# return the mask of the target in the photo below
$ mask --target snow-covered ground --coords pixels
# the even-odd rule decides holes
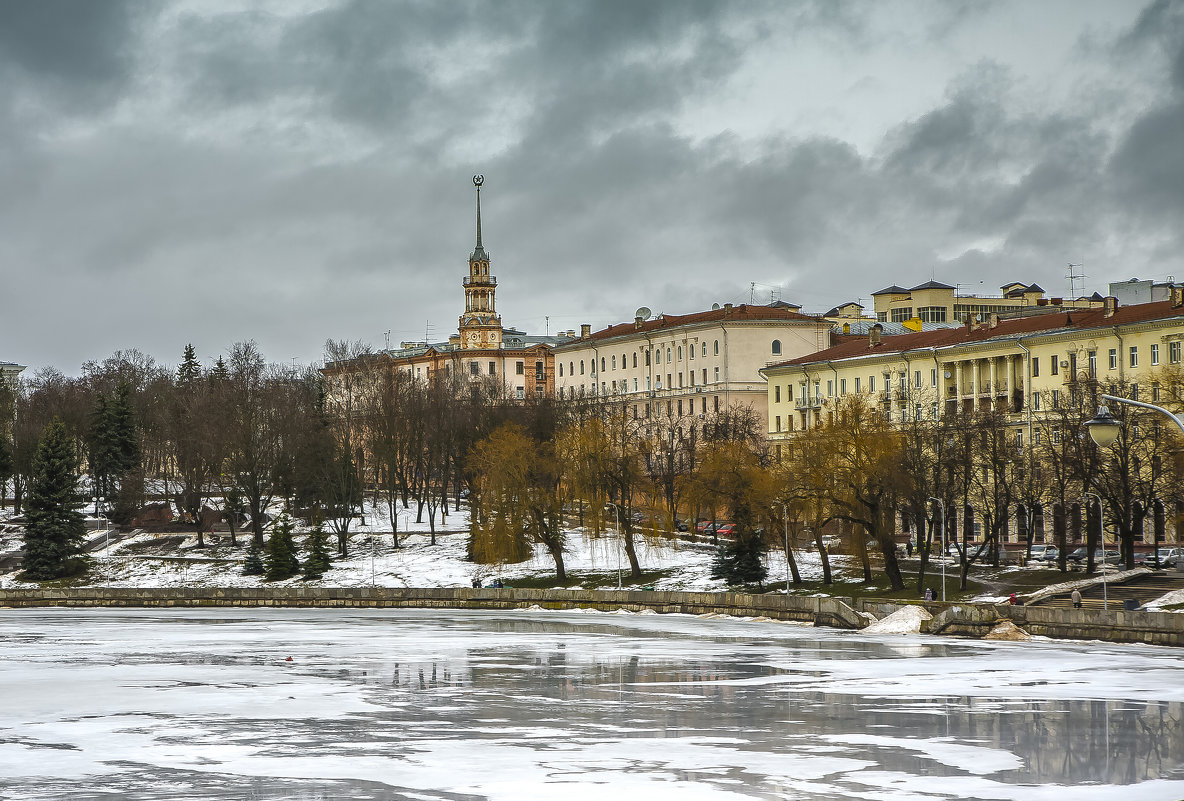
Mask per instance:
[[[670,615],[412,610],[58,610],[1,610],[0,797],[7,799],[482,799],[520,801],[607,799],[862,799],[866,801],[1008,800],[1165,801],[1184,798],[1184,665],[1172,649],[1040,642],[1006,643],[859,635],[792,625]]]
[[[468,508],[450,512],[443,525],[437,517],[436,545],[432,547],[428,522],[416,523],[413,512],[399,514],[400,549],[394,549],[389,515],[385,507],[367,505],[363,517],[367,526],[351,525],[349,558],[335,560],[332,569],[319,581],[306,582],[296,577],[284,583],[312,586],[469,587],[475,577],[486,584],[496,578],[512,585],[515,580],[554,577],[554,560],[540,547],[533,558],[520,564],[478,565],[466,559]],[[245,550],[214,546],[197,550],[195,533],[178,548],[154,550],[151,546],[157,535],[140,534],[91,553],[95,561],[92,584],[119,587],[199,586],[257,586],[264,583],[260,577],[242,575],[241,562]],[[570,577],[592,572],[601,574],[599,584],[613,584],[620,567],[623,588],[649,586],[659,590],[713,591],[727,589],[723,582],[710,578],[711,545],[665,537],[638,537],[637,554],[643,571],[661,570],[666,574],[656,580],[632,581],[619,538],[578,528],[570,532],[564,562]],[[805,580],[821,580],[821,558],[810,550],[794,552],[802,576]],[[786,563],[783,552],[773,551],[767,557],[770,586],[785,585]],[[20,547],[20,534],[0,534],[0,554]],[[22,586],[13,573],[0,574],[0,588]],[[297,528],[297,545],[302,549],[306,529]],[[847,564],[847,557],[831,557],[835,565]]]

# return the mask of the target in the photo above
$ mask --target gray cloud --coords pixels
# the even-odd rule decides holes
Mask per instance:
[[[237,340],[254,338],[273,359],[314,359],[326,338],[415,339],[453,331],[461,303],[460,281],[473,237],[471,173],[485,173],[485,236],[501,286],[497,302],[507,324],[553,330],[627,319],[638,304],[673,313],[749,298],[749,283],[784,286],[784,296],[817,311],[888,284],[937,279],[993,289],[1007,279],[1032,280],[1061,295],[1065,261],[1086,261],[1093,281],[1181,272],[1183,187],[1180,2],[1119,9],[1078,21],[1072,4],[1045,8],[909,2],[880,10],[861,3],[733,4],[718,2],[523,3],[342,2],[305,15],[283,6],[133,14],[140,7],[88,2],[23,25],[48,43],[43,51],[0,32],[0,69],[11,79],[0,88],[0,176],[13,191],[0,198],[0,265],[19,296],[40,299],[62,286],[49,327],[44,305],[33,303],[0,317],[0,358],[76,370],[83,360],[133,346],[173,361],[188,340],[208,359]],[[900,85],[922,70],[950,63],[943,94],[920,111],[879,120],[879,145],[861,149],[841,130],[825,133],[794,127],[795,101],[831,78],[820,66],[776,61],[820,41],[856,63],[840,84]],[[1013,42],[994,39],[964,62],[946,53],[949,43],[1013,13],[1050,14],[1104,47],[1078,47],[1049,74],[1028,75]],[[729,121],[712,106],[771,75],[785,90],[744,111],[768,122]],[[1076,75],[1063,101],[1039,94],[1044,82]],[[19,100],[39,93],[52,99],[31,117]]]

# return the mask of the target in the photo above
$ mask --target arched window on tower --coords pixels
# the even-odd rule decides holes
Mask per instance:
[[[782,351],[782,348],[780,340],[773,340],[771,349],[772,355],[781,355]]]

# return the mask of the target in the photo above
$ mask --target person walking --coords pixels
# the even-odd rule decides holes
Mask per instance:
[[[1071,594],[1072,607],[1078,609],[1082,608],[1082,595],[1078,589],[1074,588]]]

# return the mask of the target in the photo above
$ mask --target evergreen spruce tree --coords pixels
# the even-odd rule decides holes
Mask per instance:
[[[114,456],[115,446],[111,439],[109,407],[106,395],[99,393],[95,398],[95,402],[91,412],[87,440],[88,452],[87,459],[92,491],[97,496],[110,497],[110,481],[114,468]]]
[[[197,359],[194,346],[191,344],[187,344],[184,349],[183,358],[182,362],[178,369],[178,382],[185,387],[195,382],[201,377],[202,371],[200,364]]]
[[[252,538],[244,562],[243,575],[264,575],[265,569],[263,558],[263,551],[256,539]]]
[[[328,535],[325,531],[322,524],[318,522],[308,536],[306,543],[307,555],[302,566],[304,579],[319,579],[331,567]]]
[[[210,379],[215,382],[221,382],[229,380],[230,375],[229,370],[222,356],[219,356],[214,366],[209,374]]]
[[[297,574],[301,568],[298,560],[292,535],[292,523],[287,514],[283,514],[274,526],[268,541],[265,562],[265,575],[268,580],[273,581],[287,579]]]
[[[85,502],[85,497],[78,491],[77,470],[78,464],[71,438],[62,422],[56,418],[43,431],[34,461],[26,503],[26,520],[24,568],[22,578],[39,581],[50,580],[79,574],[85,570],[86,562],[82,554],[85,531],[83,516],[78,507]]]
[[[750,531],[746,536],[739,536],[720,545],[717,549],[712,565],[711,574],[712,578],[723,579],[730,585],[738,585],[755,584],[760,586],[766,577],[767,571],[762,559],[764,549],[759,535]]]

